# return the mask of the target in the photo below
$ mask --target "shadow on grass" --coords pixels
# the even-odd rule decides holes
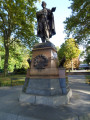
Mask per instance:
[[[25,75],[9,75],[6,77],[5,77],[2,75],[0,75],[0,87],[5,86],[12,86],[23,85],[25,81]]]

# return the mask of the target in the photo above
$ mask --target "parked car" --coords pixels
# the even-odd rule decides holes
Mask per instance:
[[[90,66],[87,64],[80,64],[79,67],[79,69],[86,69],[84,70],[90,69]]]

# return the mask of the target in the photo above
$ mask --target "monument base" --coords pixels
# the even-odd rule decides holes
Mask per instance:
[[[58,68],[58,61],[57,52],[54,45],[52,43],[48,42],[44,43],[40,43],[39,45],[34,46],[33,50],[32,51],[32,59],[30,69],[28,69],[24,85],[22,89],[22,93],[20,94],[19,101],[21,102],[33,104],[39,104],[51,106],[57,106],[67,104],[69,102],[71,95],[72,97],[72,92],[69,87],[66,81],[66,72],[65,68]]]
[[[19,101],[25,103],[33,104],[36,105],[34,104],[38,105],[40,104],[43,105],[54,106],[58,106],[68,104],[72,95],[72,90],[70,89],[66,95],[62,95],[52,96],[45,96],[35,95],[27,94],[22,92],[19,97]]]

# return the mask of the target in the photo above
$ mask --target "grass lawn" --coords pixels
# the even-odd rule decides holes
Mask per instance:
[[[86,76],[86,83],[90,85],[90,75],[86,75],[85,78]]]
[[[25,81],[25,75],[9,75],[6,77],[2,77],[4,76],[0,75],[0,86],[10,86],[23,85]]]

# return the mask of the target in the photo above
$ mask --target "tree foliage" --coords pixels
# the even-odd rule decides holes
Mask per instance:
[[[88,64],[90,64],[90,43],[89,41],[86,47],[85,54],[86,52],[85,58],[85,62]]]
[[[89,41],[90,33],[90,29],[89,31],[90,27],[90,22],[89,17],[90,19],[90,13],[89,15],[90,11],[90,1],[88,0],[70,0],[68,1],[72,1],[71,4],[72,5],[68,8],[72,9],[72,15],[70,17],[66,18],[65,22],[64,20],[65,26],[65,30],[67,34],[68,38],[70,34],[72,34],[74,39],[76,39],[78,43],[83,43],[85,40],[85,42]]]
[[[20,68],[18,69],[22,68],[22,67],[27,69],[29,66],[27,60],[30,56],[30,50],[25,47],[22,43],[17,44],[17,42],[13,42],[13,44],[10,48],[9,53],[9,59],[8,70],[9,72],[13,72],[15,67],[16,69]],[[4,54],[5,56],[5,51],[3,46],[0,45],[0,59],[1,57],[0,62],[0,69],[4,69],[4,61],[5,57]]]
[[[31,48],[36,41],[37,40],[34,33],[34,25],[36,13],[35,1],[36,2],[40,0],[0,0],[0,34],[3,38],[5,51],[5,56],[4,69],[4,73],[6,76],[8,66],[9,52],[11,46],[13,42],[13,41],[18,42],[18,40],[20,40]]]
[[[8,43],[9,44],[10,44],[14,41],[12,40],[16,40],[17,37],[19,39],[26,43],[30,44],[34,40],[33,37],[35,37],[34,32],[34,25],[36,13],[36,9],[35,5],[34,5],[37,0],[1,0],[0,3],[0,29],[1,35],[6,36],[6,38],[11,37],[11,35],[13,35],[13,39],[9,40]],[[5,42],[7,42],[6,40]]]
[[[58,52],[59,59],[62,59],[63,55],[64,57],[65,55],[67,60],[72,60],[72,58],[75,58],[79,56],[80,52],[80,51],[77,44],[76,45],[76,41],[72,38],[68,39],[65,41],[66,42],[62,44],[61,47]]]
[[[3,69],[4,67],[4,60],[5,52],[2,41],[2,37],[0,37],[0,69]]]
[[[69,62],[73,60],[73,58],[75,58],[79,57],[80,51],[76,42],[73,38],[69,38],[71,39],[67,39],[65,42],[65,43],[62,44],[60,50],[59,48],[58,55],[59,61],[61,61],[61,59],[65,56],[66,57],[66,61],[70,61]]]

